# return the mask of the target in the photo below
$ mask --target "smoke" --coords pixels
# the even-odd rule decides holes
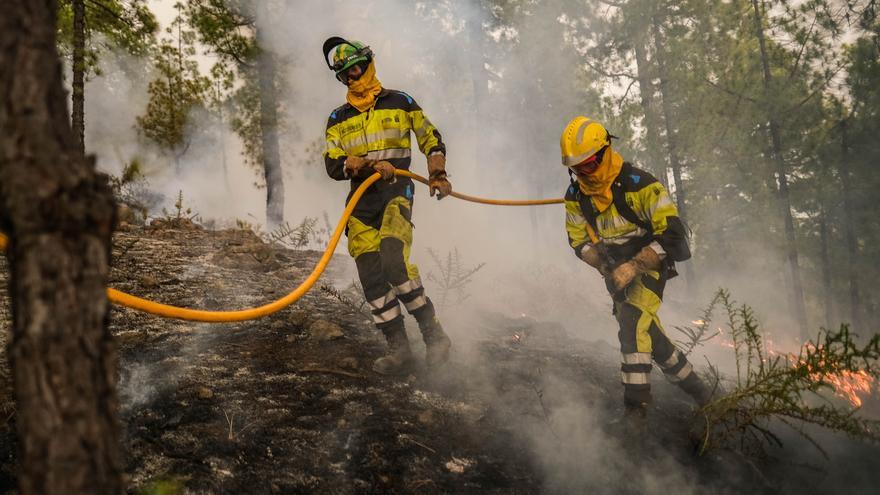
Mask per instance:
[[[239,218],[252,223],[264,223],[265,192],[255,185],[262,180],[243,160],[241,143],[227,122],[222,122],[215,116],[203,111],[191,113],[186,149],[179,159],[155,146],[137,131],[136,118],[144,114],[149,100],[147,89],[149,83],[156,75],[147,62],[119,52],[106,52],[100,59],[99,74],[86,82],[85,115],[86,149],[96,157],[99,170],[118,176],[127,164],[135,160],[139,162],[148,188],[160,196],[160,200],[149,213],[153,216],[163,216],[163,209],[173,212],[175,203],[182,194],[183,207],[204,220],[216,220],[229,225]]]
[[[404,91],[415,98],[442,134],[448,149],[448,169],[454,189],[478,196],[515,199],[561,197],[569,181],[558,157],[558,134],[569,119],[578,114],[596,115],[598,104],[587,99],[577,75],[577,52],[565,46],[563,21],[548,13],[559,6],[551,0],[534,6],[514,26],[503,26],[477,2],[450,0],[433,2],[309,0],[297,2],[259,2],[258,24],[266,33],[267,48],[278,55],[286,84],[282,96],[286,124],[281,134],[286,200],[284,216],[293,225],[303,218],[328,216],[333,222],[341,213],[350,184],[327,178],[320,155],[328,114],[345,101],[345,90],[322,60],[321,45],[326,38],[337,35],[369,44],[375,52],[378,75],[385,87]],[[562,323],[572,337],[616,343],[617,330],[603,282],[594,271],[575,258],[566,241],[561,205],[522,208],[479,205],[453,199],[435,202],[419,184],[412,219],[416,227],[411,259],[420,266],[428,293],[436,302],[439,289],[426,275],[444,270],[428,257],[429,247],[442,255],[457,249],[468,267],[486,262],[467,287],[469,299],[437,310],[456,342],[479,338],[480,319],[490,312]],[[151,70],[142,70],[145,62],[112,53],[102,59],[102,75],[91,80],[86,87],[86,148],[97,155],[100,169],[116,174],[135,156],[143,161],[150,186],[164,196],[163,206],[170,209],[181,190],[185,205],[203,217],[227,224],[237,218],[265,225],[265,190],[256,186],[262,175],[244,163],[240,141],[228,125],[207,114],[194,114],[189,147],[178,164],[139,136],[133,123],[146,107]],[[535,425],[524,433],[549,481],[548,492],[608,492],[608,483],[626,481],[634,493],[696,492],[683,467],[672,459],[658,459],[648,468],[636,464],[625,447],[602,431],[613,418],[551,375],[546,385],[564,397],[547,420],[566,435],[561,440],[546,432],[546,425]],[[731,265],[700,272],[704,287],[728,286],[752,303],[767,327],[788,331],[791,322],[785,316],[781,271],[763,261],[780,257],[759,239],[731,255]],[[686,292],[683,277],[670,281],[661,315],[667,329],[688,323],[712,295]],[[133,404],[144,403],[156,392],[149,366],[129,370],[122,389]],[[426,175],[425,158],[414,149],[412,171]],[[339,247],[337,257],[346,257],[344,245]]]
[[[514,15],[478,2],[447,0],[437,2],[369,1],[357,3],[309,1],[297,2],[259,2],[256,9],[268,48],[279,56],[286,85],[281,94],[285,124],[280,135],[286,195],[285,217],[292,225],[307,217],[335,219],[340,214],[349,184],[327,178],[320,155],[327,115],[344,101],[345,87],[338,83],[321,58],[321,43],[332,34],[364,41],[374,48],[379,78],[386,87],[403,90],[415,98],[442,133],[448,148],[448,167],[453,187],[460,191],[495,198],[560,197],[569,181],[558,161],[557,135],[572,115],[598,115],[598,101],[578,75],[579,55],[570,43],[573,18],[564,14],[563,2],[549,0],[529,5]],[[601,280],[573,256],[565,241],[564,216],[559,205],[536,207],[495,207],[449,199],[436,203],[419,189],[414,210],[415,238],[413,261],[429,267],[428,247],[442,254],[457,248],[471,263],[488,263],[474,280],[471,303],[498,309],[498,298],[480,296],[513,291],[514,311],[573,324],[591,319],[598,307],[608,307]],[[148,99],[146,87],[154,75],[147,62],[110,52],[101,58],[101,75],[88,82],[86,90],[86,142],[101,169],[117,175],[134,157],[142,162],[150,187],[164,197],[152,214],[171,209],[182,192],[184,207],[220,225],[233,225],[235,218],[265,226],[265,189],[261,188],[262,172],[244,164],[241,141],[226,123],[202,111],[193,115],[188,147],[179,162],[148,143],[135,129],[135,118],[144,113]],[[668,282],[666,312],[676,309],[673,321],[688,322],[719,285],[748,296],[766,326],[795,334],[786,306],[786,289],[779,248],[765,239],[737,240],[728,266],[699,266],[699,288],[706,294],[685,290],[684,276]],[[156,0],[150,4],[164,25],[176,14],[171,1]],[[554,294],[565,304],[535,304],[528,294],[539,296]],[[415,152],[412,170],[425,174],[424,158]],[[210,54],[199,54],[199,62],[205,72],[214,60]],[[618,143],[623,156],[632,156],[629,143]],[[529,276],[523,285],[523,275],[549,273],[554,276]]]
[[[336,35],[365,42],[375,50],[378,75],[384,86],[410,93],[441,132],[448,149],[448,169],[453,187],[460,191],[493,198],[560,197],[569,181],[558,161],[557,134],[571,116],[582,110],[568,106],[575,102],[576,90],[560,69],[565,60],[550,61],[545,56],[543,66],[534,65],[549,48],[562,42],[561,34],[543,30],[544,26],[524,26],[505,36],[482,38],[482,29],[491,29],[492,19],[473,2],[360,2],[356,9],[344,2],[308,2],[267,5],[258,20],[269,31],[268,42],[287,64],[289,120],[296,125],[298,138],[285,139],[285,146],[299,151],[315,140],[322,140],[328,114],[345,101],[345,87],[337,82],[322,60],[321,45],[326,38]],[[588,281],[586,291],[574,281],[586,282],[581,266],[565,243],[564,214],[558,205],[532,208],[486,206],[450,199],[434,202],[423,189],[417,191],[414,210],[415,238],[412,257],[425,273],[436,269],[427,253],[428,247],[443,255],[457,248],[469,265],[486,262],[470,289],[472,305],[497,306],[499,289],[518,294],[518,313],[535,311],[529,299],[539,297],[540,285],[512,283],[526,278],[545,283],[543,293],[565,296],[559,288],[563,278],[573,281],[565,292],[604,298],[599,281]],[[286,211],[289,217],[316,216],[328,210],[332,219],[340,211],[349,184],[334,182],[326,176],[319,157],[303,157],[285,166],[293,176]],[[543,304],[548,311],[540,316],[566,319],[584,304],[561,308]],[[524,43],[544,37],[543,43],[515,53],[510,36]],[[425,158],[415,151],[411,170],[426,175]],[[504,59],[484,59],[483,52],[505,54]],[[539,274],[544,268],[554,271],[555,280]],[[548,88],[565,88],[565,92],[550,94]],[[538,73],[544,76],[537,82],[531,76]]]

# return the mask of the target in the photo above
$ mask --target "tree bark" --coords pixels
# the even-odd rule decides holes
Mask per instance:
[[[640,95],[641,106],[645,117],[646,143],[647,152],[650,162],[647,168],[652,171],[663,184],[667,185],[666,165],[659,151],[660,146],[659,131],[659,120],[657,115],[652,74],[647,55],[647,39],[648,26],[646,22],[642,29],[637,30],[640,34],[634,37],[632,41],[637,67],[637,73]]]
[[[473,104],[472,111],[477,115],[482,115],[484,110],[483,106],[488,96],[488,75],[485,67],[484,44],[483,40],[485,36],[481,22],[482,16],[477,19],[468,19],[466,24],[468,44],[471,50],[470,57],[468,57],[470,74],[472,82],[473,98]],[[476,8],[480,8],[480,13],[482,14],[482,3],[477,2]]]
[[[85,152],[84,141],[84,89],[85,67],[85,9],[84,0],[72,0],[73,16],[73,50],[72,73],[72,112],[71,117],[73,133],[76,140],[79,153],[84,156]]]
[[[93,161],[80,155],[68,118],[66,96],[62,84],[62,68],[55,48],[56,4],[51,0],[18,0],[6,2],[0,21],[0,66],[16,68],[0,72],[0,228],[9,234],[8,258],[10,267],[9,292],[12,302],[12,336],[8,351],[13,377],[19,440],[19,490],[21,494],[118,494],[124,492],[119,447],[118,404],[116,393],[117,354],[107,326],[109,305],[105,292],[109,270],[110,242],[116,208],[106,178],[96,173]]]
[[[262,51],[257,66],[260,90],[260,120],[262,151],[262,156],[267,192],[267,226],[271,230],[283,223],[284,198],[283,175],[281,166],[280,149],[278,134],[278,120],[275,59],[272,53]]]
[[[686,192],[683,184],[681,159],[678,150],[678,141],[675,133],[676,127],[670,102],[672,98],[672,89],[669,84],[669,77],[666,63],[665,52],[662,45],[661,38],[662,33],[659,18],[655,15],[653,20],[655,55],[659,78],[659,94],[666,135],[668,161],[673,173],[674,195],[679,216],[685,223],[687,222],[686,201]],[[693,260],[691,263],[681,264],[688,291],[693,295],[695,287]]]
[[[822,274],[823,300],[825,327],[831,330],[834,317],[834,295],[832,279],[832,271],[829,244],[829,233],[827,217],[827,212],[823,204],[820,213],[819,225],[820,245],[820,254]]]
[[[780,212],[783,218],[786,244],[786,255],[792,287],[790,298],[790,305],[796,321],[800,327],[801,337],[809,337],[809,331],[807,325],[803,288],[799,266],[798,251],[796,243],[796,235],[791,208],[786,166],[783,158],[780,125],[777,120],[775,111],[771,108],[767,108],[772,159],[778,185],[777,193]],[[760,50],[765,101],[765,105],[769,107],[771,101],[772,79],[769,66],[769,56],[767,52],[763,24],[763,15],[758,0],[751,0],[754,12],[754,22]]]
[[[845,119],[840,122],[841,132],[841,158],[839,168],[841,178],[844,213],[843,218],[848,258],[847,265],[847,270],[849,282],[850,322],[855,329],[862,329],[861,313],[861,302],[858,265],[859,252],[858,241],[856,236],[853,215],[855,208],[852,203],[851,193],[853,190],[849,164],[850,159],[848,137],[848,123]]]

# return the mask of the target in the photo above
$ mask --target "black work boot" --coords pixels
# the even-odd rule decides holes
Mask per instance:
[[[419,325],[426,347],[426,363],[428,368],[432,368],[440,365],[448,361],[451,347],[451,341],[444,331],[438,319],[435,316],[423,324],[421,321]]]
[[[637,403],[625,402],[624,407],[624,415],[622,423],[623,429],[623,440],[636,445],[641,444],[645,439],[648,434],[648,403]]]
[[[700,408],[710,403],[715,396],[717,391],[712,389],[706,385],[704,381],[698,376],[696,372],[692,372],[685,379],[678,383],[679,387],[689,395],[690,395],[695,402]]]
[[[388,344],[388,350],[385,356],[379,358],[374,362],[372,370],[383,375],[400,375],[409,372],[413,366],[413,356],[411,351],[403,322],[401,320],[399,325],[394,325],[390,327],[382,329]]]

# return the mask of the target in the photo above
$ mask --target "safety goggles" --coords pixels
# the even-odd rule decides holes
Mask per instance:
[[[597,170],[602,161],[607,146],[595,154],[589,157],[583,161],[571,167],[570,167],[573,172],[579,175],[591,175]]]
[[[348,85],[351,81],[355,81],[359,79],[366,71],[368,66],[367,62],[362,61],[336,73],[335,75],[337,79],[344,84]],[[355,76],[350,78],[349,73],[356,67],[360,67],[360,72]]]

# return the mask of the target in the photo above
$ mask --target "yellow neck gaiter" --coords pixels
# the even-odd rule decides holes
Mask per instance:
[[[609,207],[613,200],[611,188],[612,183],[619,174],[623,164],[622,156],[610,148],[604,153],[602,162],[594,173],[586,177],[577,176],[578,181],[581,192],[591,197],[594,204],[600,213],[604,211]]]
[[[380,82],[376,76],[375,62],[371,62],[361,77],[357,80],[350,83],[348,87],[347,101],[361,112],[365,111],[372,107],[378,94],[382,91],[382,87]]]

